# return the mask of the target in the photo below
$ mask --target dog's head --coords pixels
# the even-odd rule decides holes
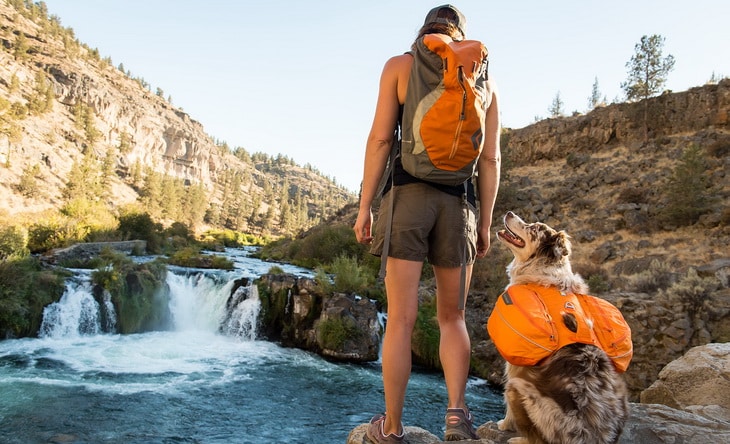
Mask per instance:
[[[585,289],[585,285],[580,277],[572,272],[570,263],[571,245],[569,236],[563,231],[558,231],[543,223],[527,223],[512,212],[508,212],[504,217],[504,224],[505,228],[497,233],[499,241],[510,249],[514,255],[514,259],[507,269],[512,284],[521,283],[536,283],[544,285],[556,285],[562,289],[573,291],[581,291]]]
[[[523,263],[535,258],[551,263],[559,262],[570,255],[571,247],[568,235],[563,231],[557,231],[543,223],[527,223],[512,212],[508,212],[504,217],[505,229],[498,231],[498,239],[512,251],[517,261]]]

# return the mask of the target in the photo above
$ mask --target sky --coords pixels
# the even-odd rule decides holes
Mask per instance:
[[[408,50],[429,9],[443,3],[423,0],[205,0],[45,0],[49,13],[59,17],[63,26],[72,28],[78,39],[136,77],[143,79],[202,125],[209,135],[233,148],[242,147],[251,153],[283,154],[302,166],[308,164],[355,193],[360,187],[366,139],[372,123],[380,74],[387,59]],[[663,54],[675,57],[675,68],[668,76],[665,88],[677,92],[705,84],[713,77],[730,76],[730,25],[730,2],[723,0],[553,0],[458,0],[453,3],[467,16],[467,38],[484,41],[490,53],[489,73],[499,87],[502,126],[517,129],[549,116],[549,109],[558,94],[566,114],[587,111],[594,84],[609,103],[625,100],[621,84],[628,79],[628,63],[643,35],[658,34],[665,38]]]

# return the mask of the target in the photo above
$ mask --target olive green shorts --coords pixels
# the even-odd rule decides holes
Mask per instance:
[[[381,257],[384,243],[385,227],[391,199],[395,196],[393,210],[391,239],[387,256],[399,259],[422,262],[426,259],[433,265],[446,268],[461,267],[464,256],[467,264],[473,264],[476,256],[476,209],[461,197],[448,194],[424,183],[412,183],[395,187],[387,192],[382,200],[374,226],[374,241],[371,247],[371,253]]]

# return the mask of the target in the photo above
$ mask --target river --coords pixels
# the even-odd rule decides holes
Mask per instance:
[[[350,431],[383,408],[379,362],[361,365],[333,363],[305,351],[283,347],[256,337],[255,322],[259,307],[257,298],[250,298],[240,310],[235,327],[220,334],[219,324],[233,280],[243,277],[256,277],[266,272],[271,265],[248,256],[250,250],[227,250],[237,267],[231,272],[170,268],[168,274],[174,330],[131,335],[104,334],[89,291],[88,272],[76,269],[76,279],[70,281],[62,301],[47,308],[40,338],[0,341],[0,443],[253,443],[344,443]],[[403,422],[442,436],[446,394],[441,374],[415,369],[409,384]],[[501,396],[482,380],[473,378],[468,383],[467,400],[478,423],[499,419],[503,413]],[[284,265],[286,272],[312,276],[311,271]]]

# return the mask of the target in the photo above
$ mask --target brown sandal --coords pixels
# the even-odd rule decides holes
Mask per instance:
[[[400,443],[404,442],[405,431],[401,423],[401,428],[403,431],[400,435],[396,434],[385,434],[384,429],[385,415],[378,414],[372,418],[368,426],[366,434],[368,440],[373,444],[377,444]]]

